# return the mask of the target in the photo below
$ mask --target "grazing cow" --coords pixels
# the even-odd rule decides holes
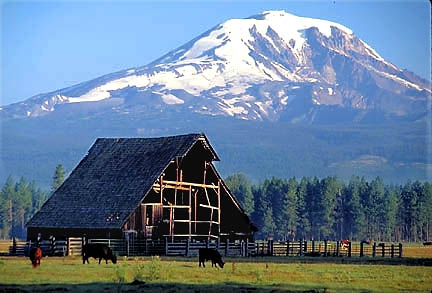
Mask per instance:
[[[349,240],[341,240],[340,243],[340,247],[345,250],[347,250],[349,246],[350,243]]]
[[[36,267],[40,266],[42,255],[42,251],[40,247],[35,247],[37,248],[32,248],[30,251],[30,259],[32,263],[33,268],[38,268]]]
[[[205,268],[205,261],[210,260],[211,260],[212,264],[212,268],[213,266],[217,267],[217,263],[222,269],[225,263],[222,260],[222,258],[220,254],[216,249],[208,248],[200,248],[199,251],[199,267],[201,267],[201,263]]]
[[[105,259],[107,265],[108,263],[108,259],[112,261],[115,265],[117,260],[116,255],[114,255],[110,247],[107,246],[103,244],[96,243],[94,244],[87,244],[83,246],[82,250],[83,264],[87,261],[88,264],[89,262],[88,258],[92,257],[96,259],[100,258],[99,259],[99,263],[100,265],[102,259]]]

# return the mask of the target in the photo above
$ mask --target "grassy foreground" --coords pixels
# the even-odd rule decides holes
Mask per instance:
[[[89,265],[83,265],[78,257],[54,258],[43,258],[41,267],[33,269],[28,259],[21,257],[2,257],[0,261],[0,291],[42,292],[53,291],[93,292],[148,291],[171,292],[176,291],[205,292],[230,291],[235,292],[260,291],[290,291],[343,292],[347,291],[366,292],[393,292],[397,291],[420,292],[430,292],[432,288],[432,267],[420,266],[353,264],[319,263],[283,263],[243,261],[227,258],[225,268],[221,269],[212,268],[210,263],[204,268],[199,268],[197,262],[184,259],[142,257],[128,260],[120,259],[116,265],[110,263],[98,265],[94,259]]]

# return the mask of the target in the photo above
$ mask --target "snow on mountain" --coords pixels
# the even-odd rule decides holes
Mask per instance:
[[[330,108],[344,108],[362,111],[378,111],[389,117],[421,116],[430,97],[430,84],[384,60],[377,52],[363,41],[357,38],[351,30],[339,24],[324,20],[296,16],[282,11],[266,11],[258,15],[245,19],[231,19],[219,25],[181,47],[146,66],[126,70],[104,76],[72,87],[33,97],[23,102],[3,107],[0,111],[4,117],[37,117],[55,112],[57,105],[100,103],[106,107],[106,100],[113,111],[128,113],[138,104],[168,110],[176,108],[208,115],[224,115],[251,120],[274,120],[285,119],[295,122],[302,121],[313,122],[319,113]]]

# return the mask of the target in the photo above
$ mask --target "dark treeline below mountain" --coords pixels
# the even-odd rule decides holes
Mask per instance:
[[[304,177],[299,181],[295,178],[285,179],[273,178],[257,184],[252,184],[245,174],[234,174],[226,179],[226,183],[241,203],[245,211],[259,230],[256,235],[255,239],[263,239],[269,237],[286,240],[311,239],[319,240],[332,239],[371,240],[380,241],[420,241],[429,240],[432,228],[432,186],[431,182],[409,181],[403,185],[385,185],[381,178],[377,177],[369,182],[355,175],[346,183],[336,177],[327,177],[323,179]]]
[[[409,181],[403,185],[386,185],[380,177],[367,181],[363,177],[353,176],[347,183],[334,176],[321,179],[304,177],[299,181],[295,177],[288,179],[273,178],[254,185],[245,174],[234,174],[224,180],[259,230],[256,234],[256,239],[270,238],[287,240],[310,239],[322,240],[327,239],[339,239],[389,241],[427,241],[432,232],[432,182]],[[39,209],[51,193],[36,186],[35,181],[27,182],[23,176],[16,183],[10,175],[0,190],[0,238],[7,239],[14,237],[26,238],[26,223]],[[62,166],[58,165],[52,179],[51,192],[61,185],[64,180],[65,172]]]
[[[65,181],[65,171],[62,165],[58,164],[52,177],[51,192],[45,191],[36,185],[35,181],[28,182],[23,176],[16,183],[12,176],[9,176],[0,191],[0,239],[10,239],[14,237],[25,239],[27,234],[26,231],[26,224],[30,219],[40,208],[50,195],[54,191]]]
[[[39,209],[48,197],[49,193],[37,187],[35,181],[27,182],[25,178],[21,177],[19,181],[15,182],[13,178],[9,176],[2,188],[0,192],[0,239],[10,239],[13,237],[17,237],[22,239],[26,239],[26,223]]]

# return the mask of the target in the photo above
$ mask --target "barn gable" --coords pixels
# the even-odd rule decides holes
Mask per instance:
[[[134,230],[146,237],[173,235],[175,230],[178,235],[192,235],[192,231],[218,236],[223,233],[223,229],[232,231],[233,227],[220,225],[223,214],[219,210],[212,214],[222,203],[227,206],[227,211],[236,212],[243,218],[244,226],[241,230],[247,233],[249,220],[234,197],[223,183],[212,162],[219,159],[204,134],[190,134],[177,136],[156,138],[98,138],[87,154],[64,182],[27,224],[30,237],[39,230],[47,229],[51,232],[61,228],[63,233],[75,231],[71,234],[89,233],[93,230],[106,231],[115,231]],[[186,212],[184,208],[176,209],[178,205],[190,205],[190,209]],[[202,222],[207,222],[207,229],[201,228]],[[174,224],[173,212],[178,214]],[[166,224],[170,218],[169,228]],[[193,209],[194,215],[190,215]],[[155,222],[155,216],[159,222]],[[194,220],[193,226],[190,221]]]

